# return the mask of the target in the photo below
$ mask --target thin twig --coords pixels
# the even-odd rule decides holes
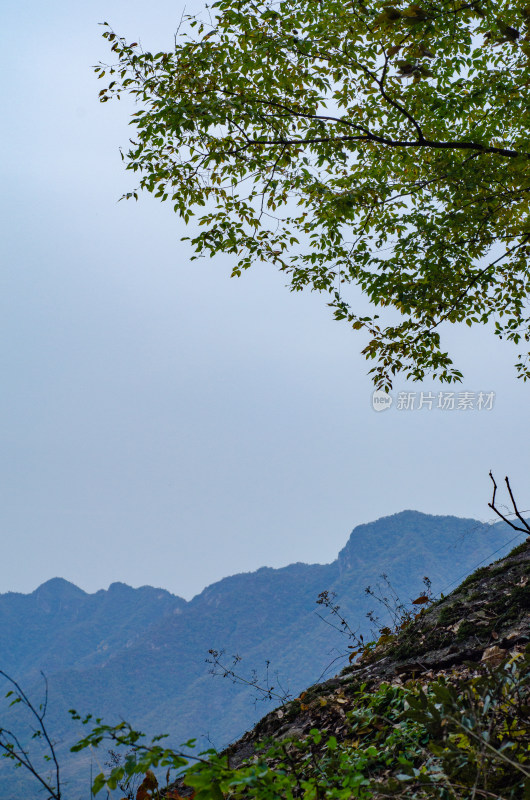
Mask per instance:
[[[508,477],[506,475],[505,480],[514,510],[514,513],[524,526],[523,528],[518,526],[510,520],[496,507],[495,503],[497,488],[498,488],[491,471],[490,470],[489,475],[493,483],[493,493],[491,502],[487,504],[497,515],[513,529],[523,533],[530,534],[530,526],[520,513],[516,504],[511,488]]]

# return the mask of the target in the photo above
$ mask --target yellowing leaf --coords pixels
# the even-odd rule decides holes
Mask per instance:
[[[412,601],[412,603],[417,605],[420,604],[424,604],[429,602],[430,598],[426,595],[421,595],[421,596]]]

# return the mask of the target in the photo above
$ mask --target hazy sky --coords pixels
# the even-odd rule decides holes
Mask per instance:
[[[366,362],[359,356],[363,339],[332,319],[322,296],[288,293],[282,276],[263,266],[237,280],[229,278],[231,263],[227,257],[191,262],[183,225],[168,208],[145,196],[138,202],[116,202],[122,193],[135,187],[133,174],[124,172],[118,149],[130,137],[126,104],[98,104],[99,83],[90,67],[109,54],[98,23],[107,20],[119,34],[143,43],[145,49],[169,48],[184,5],[179,1],[97,0],[86,3],[9,0],[3,11],[2,152],[1,388],[0,404],[2,549],[0,591],[28,591],[57,574],[92,592],[114,581],[161,586],[188,598],[224,575],[297,561],[326,562],[334,559],[354,526],[406,508],[490,519],[488,470],[510,475],[523,505],[530,502],[527,422],[530,388],[515,379],[516,350],[484,331],[453,329],[445,337],[466,377],[459,391],[496,392],[494,410],[397,410],[397,390],[428,391],[433,386],[397,383],[393,408],[374,413]]]

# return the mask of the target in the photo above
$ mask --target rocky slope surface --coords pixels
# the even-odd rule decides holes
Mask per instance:
[[[372,651],[360,656],[357,662],[345,668],[341,674],[306,690],[300,698],[267,715],[227,751],[232,765],[236,766],[253,753],[256,745],[265,737],[305,736],[313,728],[326,728],[339,738],[347,735],[346,713],[349,705],[348,698],[362,685],[373,691],[384,682],[402,687],[409,679],[418,678],[427,681],[443,676],[453,680],[468,676],[482,665],[496,666],[508,657],[523,651],[530,641],[530,539],[513,550],[511,555],[473,573],[450,595],[435,603],[403,630],[391,636],[382,636],[383,642]]]
[[[471,574],[457,589],[391,632],[385,628],[378,641],[365,647],[338,676],[304,690],[299,697],[266,715],[253,729],[218,756],[212,756],[212,766],[193,769],[184,781],[176,782],[168,796],[206,798],[205,776],[219,788],[218,798],[263,798],[298,797],[333,798],[359,797],[448,798],[516,800],[530,798],[530,538],[504,558]]]

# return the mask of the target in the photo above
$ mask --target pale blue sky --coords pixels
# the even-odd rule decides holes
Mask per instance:
[[[9,0],[3,14],[2,150],[1,389],[0,401],[2,561],[0,591],[28,591],[57,574],[92,592],[118,579],[137,586],[148,582],[187,597],[227,574],[297,561],[332,561],[355,525],[407,508],[488,519],[489,469],[511,475],[523,505],[529,503],[527,426],[530,389],[515,379],[515,350],[482,331],[452,330],[446,337],[466,375],[462,390],[497,392],[493,412],[396,411],[375,414],[370,405],[371,387],[359,337],[331,319],[323,297],[287,292],[282,277],[264,267],[231,281],[229,258],[191,262],[182,224],[167,208],[144,196],[138,203],[116,203],[122,193],[134,187],[132,174],[124,172],[118,149],[130,136],[126,105],[96,101],[100,86],[90,67],[108,54],[97,23],[106,20],[119,32],[153,50],[171,46],[183,3],[111,0],[82,3]],[[430,389],[397,381],[396,389]]]

